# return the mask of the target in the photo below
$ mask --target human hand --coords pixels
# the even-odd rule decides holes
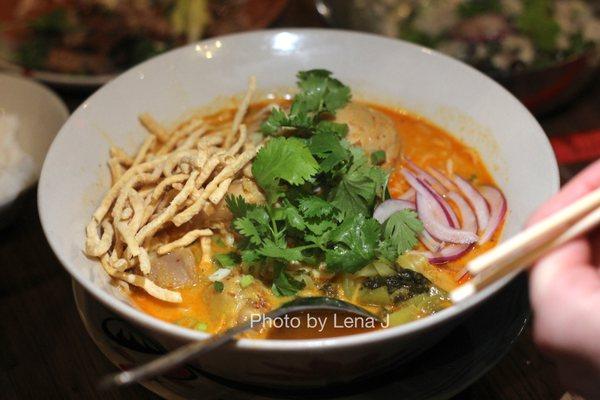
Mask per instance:
[[[600,398],[600,272],[598,268],[600,259],[600,230],[597,229],[586,237],[579,238],[564,245],[545,256],[536,263],[530,274],[530,298],[534,313],[534,339],[539,348],[555,362],[562,381],[566,388],[591,399]],[[590,166],[572,180],[555,196],[540,208],[530,220],[530,225],[544,218],[582,197],[600,186],[600,160]]]

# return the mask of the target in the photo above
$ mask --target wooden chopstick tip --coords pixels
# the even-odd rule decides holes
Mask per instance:
[[[466,282],[466,283],[458,287],[450,292],[450,298],[453,303],[458,303],[475,294],[477,290],[476,285],[472,282]]]

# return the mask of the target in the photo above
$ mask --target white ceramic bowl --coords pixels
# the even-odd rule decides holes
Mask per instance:
[[[40,84],[28,79],[0,74],[0,112],[16,115],[19,120],[19,128],[17,134],[17,139],[24,152],[32,156],[35,168],[33,178],[21,188],[23,192],[34,184],[39,176],[46,153],[52,141],[63,124],[67,120],[69,113],[67,107],[52,91]],[[11,199],[4,202],[0,201],[0,227],[10,220],[15,199]]]
[[[46,159],[39,186],[39,209],[43,228],[52,248],[69,273],[93,295],[167,348],[207,335],[163,322],[138,311],[111,289],[100,266],[83,255],[84,228],[108,185],[107,155],[110,144],[115,143],[133,152],[145,135],[136,118],[140,112],[150,112],[162,121],[173,121],[186,111],[209,103],[216,98],[243,93],[249,76],[255,75],[262,90],[293,86],[298,69],[326,68],[351,87],[355,96],[405,108],[430,119],[478,150],[507,197],[510,209],[505,226],[505,237],[512,236],[522,228],[528,216],[559,188],[556,160],[543,131],[531,114],[511,95],[496,83],[470,67],[433,51],[399,41],[365,34],[331,30],[300,30],[265,31],[235,35],[205,41],[169,52],[133,68],[100,89],[75,112],[57,136]],[[215,375],[249,383],[287,386],[314,385],[347,380],[382,368],[400,357],[410,358],[438,340],[470,310],[496,292],[508,282],[507,278],[461,304],[424,319],[391,329],[367,334],[318,340],[273,341],[243,340],[198,360],[197,365]]]

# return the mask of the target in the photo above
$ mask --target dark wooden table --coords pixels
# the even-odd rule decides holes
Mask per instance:
[[[50,249],[42,232],[38,217],[35,191],[30,191],[20,201],[21,213],[14,223],[0,232],[0,398],[24,398],[95,399],[158,398],[153,394],[140,386],[100,393],[95,390],[98,377],[115,370],[111,363],[101,354],[85,331],[77,313],[73,300],[70,278],[60,265]],[[564,392],[555,374],[553,366],[541,356],[532,343],[531,332],[527,329],[506,357],[486,375],[455,399],[493,399],[545,400],[559,399]],[[558,135],[600,127],[600,80],[597,79],[579,99],[539,121],[549,135]],[[306,26],[322,24],[313,16],[306,17],[306,3],[292,1],[279,24],[283,26]],[[85,94],[61,92],[71,109],[75,107],[84,99]],[[581,165],[560,168],[561,174],[567,179],[580,169]]]

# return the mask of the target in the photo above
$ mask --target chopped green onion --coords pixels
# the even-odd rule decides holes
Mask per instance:
[[[374,152],[371,155],[371,160],[372,164],[376,165],[380,165],[386,162],[386,155],[385,151],[381,150],[379,150]]]
[[[223,282],[217,281],[214,282],[214,287],[215,291],[220,293],[223,292],[224,288],[224,286]]]
[[[203,322],[200,322],[194,325],[194,329],[198,331],[206,331],[208,327],[208,325],[207,324]]]
[[[245,288],[252,284],[254,280],[254,277],[251,275],[243,275],[240,279],[239,283],[242,288]]]

